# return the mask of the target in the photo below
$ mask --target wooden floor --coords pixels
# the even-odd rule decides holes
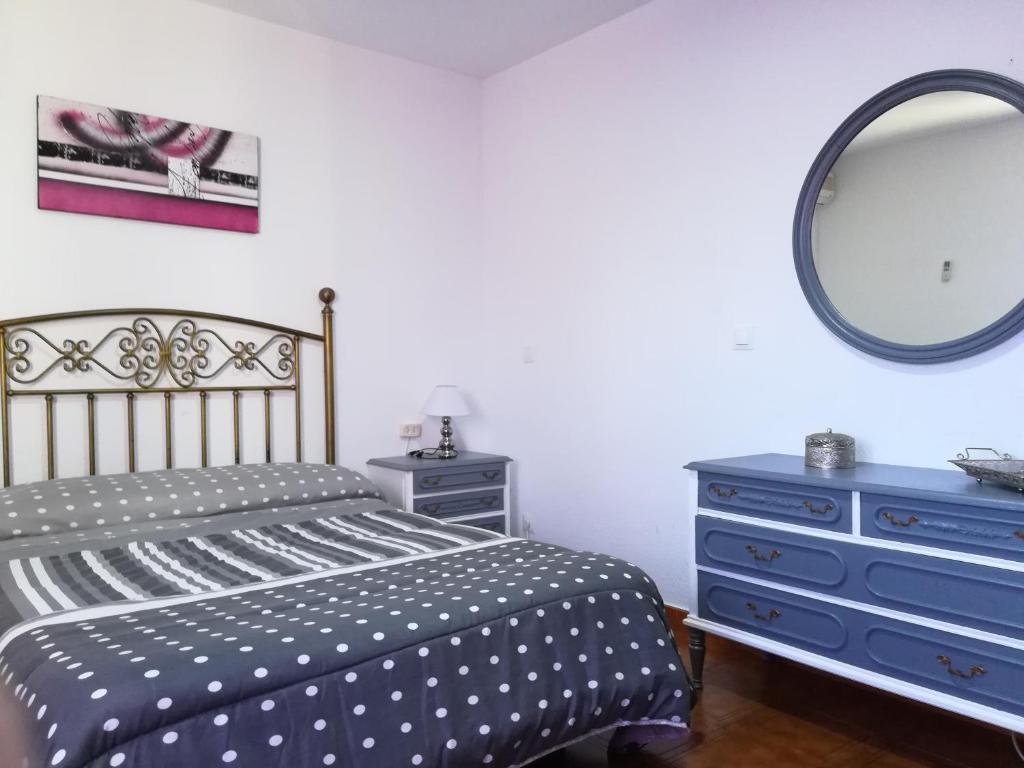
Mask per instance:
[[[709,635],[704,694],[694,713],[692,731],[684,738],[656,744],[639,754],[609,757],[606,753],[607,736],[597,736],[536,763],[539,768],[811,768],[1022,768],[1023,764],[1016,756],[1006,733],[938,710],[849,682],[783,660],[768,658],[759,652]],[[676,638],[686,638],[685,629]]]

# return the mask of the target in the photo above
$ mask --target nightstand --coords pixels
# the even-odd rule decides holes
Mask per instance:
[[[506,456],[463,451],[456,458],[443,460],[402,456],[370,459],[367,463],[369,476],[381,489],[390,503],[405,510],[450,522],[479,527],[508,534],[510,527],[510,492],[509,471],[511,459]]]

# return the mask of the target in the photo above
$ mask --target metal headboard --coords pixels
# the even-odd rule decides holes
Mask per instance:
[[[85,398],[89,475],[96,475],[96,398],[103,396],[122,396],[126,399],[127,469],[136,471],[135,399],[142,396],[163,396],[164,465],[173,468],[172,400],[177,395],[195,395],[199,402],[201,464],[208,465],[207,400],[211,393],[232,393],[234,462],[241,463],[240,402],[243,392],[263,392],[265,459],[271,461],[271,396],[278,391],[291,393],[295,401],[295,461],[302,460],[301,378],[300,347],[302,340],[321,343],[323,354],[324,416],[327,464],[335,464],[335,395],[333,361],[333,289],[324,287],[319,293],[323,332],[319,334],[228,315],[172,309],[111,309],[70,312],[0,320],[0,443],[2,447],[3,487],[11,485],[11,402],[20,398],[42,398],[45,403],[47,478],[55,478],[54,402],[59,398]],[[44,333],[49,323],[106,317],[130,318],[98,335],[97,341],[69,336],[56,343]],[[199,325],[199,320],[220,322],[265,332],[259,341],[228,340],[219,331]],[[71,388],[45,387],[50,375],[59,372],[90,381],[100,380],[100,384]],[[216,385],[214,381],[230,370],[237,376],[260,375],[262,383]],[[162,324],[153,318],[168,318]]]

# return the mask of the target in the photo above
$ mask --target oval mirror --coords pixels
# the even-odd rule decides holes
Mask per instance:
[[[827,327],[852,346],[887,359],[919,363],[942,362],[965,357],[994,346],[1022,328],[1024,316],[1024,85],[986,72],[948,70],[912,77],[875,96],[846,120],[818,155],[801,190],[793,232],[797,273],[809,303]]]

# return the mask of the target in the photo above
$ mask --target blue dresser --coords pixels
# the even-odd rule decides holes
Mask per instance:
[[[960,472],[862,463],[849,470],[805,468],[802,456],[766,454],[688,464],[691,471],[690,644],[695,683],[701,684],[706,631],[821,669],[1018,732],[1024,732],[1024,494],[987,483],[980,484]]]

